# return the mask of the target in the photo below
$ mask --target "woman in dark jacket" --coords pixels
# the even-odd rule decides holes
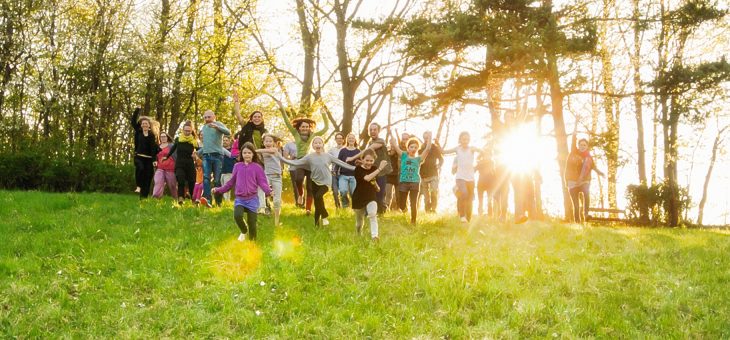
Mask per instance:
[[[152,123],[149,117],[144,116],[140,117],[140,108],[136,108],[131,118],[131,124],[134,130],[134,153],[135,177],[137,189],[135,191],[140,193],[140,199],[144,199],[148,197],[150,193],[151,182],[154,174],[154,164],[159,148],[157,138],[151,129]]]
[[[185,189],[187,184],[189,196],[193,202],[193,195],[196,179],[196,173],[194,155],[199,145],[195,130],[191,121],[186,121],[183,126],[181,134],[176,139],[169,151],[169,156],[176,152],[177,157],[175,164],[175,174],[178,185],[178,203],[182,205],[185,197]],[[167,160],[166,156],[163,160]]]
[[[264,124],[263,114],[259,111],[252,112],[247,122],[240,113],[240,103],[237,91],[233,91],[233,95],[234,107],[233,112],[242,129],[239,133],[238,142],[238,148],[242,147],[247,142],[252,143],[257,150],[263,148],[263,144],[262,137],[267,131]]]

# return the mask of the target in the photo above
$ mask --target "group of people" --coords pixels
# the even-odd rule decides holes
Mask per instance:
[[[478,195],[478,214],[484,213],[485,201],[488,215],[505,220],[510,180],[514,190],[516,223],[521,223],[534,214],[526,202],[534,179],[513,175],[495,158],[492,143],[483,148],[472,147],[470,133],[461,132],[457,147],[443,150],[433,138],[431,132],[423,133],[423,141],[405,132],[398,137],[388,129],[389,140],[382,139],[383,128],[377,123],[369,124],[369,143],[361,150],[355,134],[334,133],[335,146],[326,151],[324,136],[328,129],[326,116],[323,129],[316,131],[316,122],[309,118],[283,119],[294,140],[282,146],[282,138],[269,133],[265,127],[263,114],[256,110],[246,119],[241,115],[238,94],[233,92],[234,114],[242,129],[234,134],[209,110],[203,114],[204,124],[198,131],[190,120],[183,123],[174,139],[165,132],[154,133],[152,119],[139,116],[140,110],[136,109],[131,120],[134,128],[135,176],[140,198],[148,198],[154,177],[153,197],[162,197],[165,185],[180,205],[188,197],[195,204],[220,206],[223,199],[233,198],[234,219],[240,230],[239,240],[256,240],[257,218],[261,212],[273,214],[275,226],[279,224],[282,200],[284,164],[288,167],[296,205],[310,214],[314,204],[313,220],[316,227],[330,225],[324,195],[332,189],[336,208],[353,208],[357,234],[361,233],[367,216],[372,240],[379,240],[378,216],[388,210],[410,211],[410,224],[417,224],[419,202],[424,201],[425,212],[435,212],[438,204],[440,177],[445,155],[455,154],[451,173],[455,180],[454,192],[460,221],[466,223],[472,219],[475,190]],[[573,149],[567,163],[566,180],[574,200],[576,221],[582,221],[588,208],[591,171],[597,171],[585,139],[576,144],[574,134]]]

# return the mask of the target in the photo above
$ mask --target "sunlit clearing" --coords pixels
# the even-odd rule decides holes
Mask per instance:
[[[546,142],[540,139],[533,124],[524,124],[512,130],[499,141],[497,145],[497,159],[509,169],[512,173],[526,173],[538,168],[541,162],[545,159],[546,153],[544,152]]]
[[[260,266],[262,258],[262,251],[254,242],[246,241],[242,242],[234,238],[227,241],[213,251],[210,257],[209,265],[214,274],[219,278],[232,281],[240,281],[253,272]]]
[[[278,229],[274,240],[273,249],[275,256],[283,259],[294,260],[299,259],[301,254],[300,247],[302,244],[301,238],[292,231],[284,229]]]

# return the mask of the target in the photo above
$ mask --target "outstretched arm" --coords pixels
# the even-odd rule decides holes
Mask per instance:
[[[285,158],[279,154],[277,154],[277,156],[282,162],[291,166],[302,166],[307,164],[309,156],[308,155],[300,159],[287,159]]]
[[[211,189],[212,193],[223,193],[228,192],[231,188],[235,186],[236,178],[237,178],[237,174],[240,168],[238,167],[234,167],[234,168],[231,179],[223,185],[220,187]]]
[[[329,156],[331,161],[337,165],[348,170],[355,170],[355,166],[352,165],[345,162],[330,154],[327,155]]]
[[[447,155],[456,153],[458,146],[453,148],[447,149],[443,149],[442,151],[442,155]]]
[[[173,155],[177,148],[178,144],[178,139],[176,138],[174,142],[170,148],[168,153],[167,156],[164,157],[163,160],[167,160],[170,157],[174,157],[171,155]]]
[[[278,152],[279,151],[275,148],[262,148],[256,150],[257,153],[266,154],[277,154]]]

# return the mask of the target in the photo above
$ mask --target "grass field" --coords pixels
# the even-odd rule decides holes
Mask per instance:
[[[519,226],[495,224],[480,218],[465,228],[452,216],[422,216],[420,226],[410,227],[403,215],[388,215],[381,220],[381,243],[373,244],[367,236],[355,236],[351,211],[334,213],[331,226],[316,230],[310,218],[287,206],[281,227],[273,228],[269,218],[261,218],[258,243],[238,243],[230,206],[206,210],[190,207],[174,209],[171,200],[139,202],[134,196],[95,194],[53,194],[33,192],[3,192],[0,198],[0,338],[93,337],[149,338],[168,337],[247,337],[408,338],[523,337],[730,338],[730,234],[718,231],[591,227],[537,222]]]

